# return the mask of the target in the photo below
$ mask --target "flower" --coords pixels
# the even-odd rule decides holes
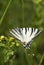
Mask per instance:
[[[28,47],[29,45],[37,35],[39,35],[41,31],[40,30],[36,28],[37,29],[33,28],[16,28],[11,30],[10,31],[10,32],[13,36],[14,37],[20,41],[22,43],[24,47]]]

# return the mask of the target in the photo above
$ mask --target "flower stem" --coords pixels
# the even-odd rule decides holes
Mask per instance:
[[[24,0],[22,0],[22,17],[23,27],[24,25]]]
[[[39,65],[41,65],[44,58],[44,54],[43,54],[40,60]]]
[[[2,16],[0,20],[0,26],[1,24],[2,23],[5,16],[9,7],[11,2],[13,1],[11,0],[10,0]]]
[[[29,59],[28,58],[26,48],[25,50],[25,54],[27,62],[27,65],[29,65]]]

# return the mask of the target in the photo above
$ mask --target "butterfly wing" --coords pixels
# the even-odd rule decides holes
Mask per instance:
[[[17,28],[10,30],[10,32],[12,35],[14,37],[19,40],[20,40],[20,43],[21,41],[24,47],[25,47],[29,46],[32,41],[32,39],[33,41],[35,37],[40,34],[41,31],[40,30],[36,28],[37,29],[33,28]]]
[[[37,37],[41,33],[41,30],[38,29],[36,28],[36,29],[35,28],[31,28],[32,29],[32,31],[31,30],[29,31],[29,34],[30,34],[29,39],[27,45],[25,46],[26,48],[29,47],[32,42],[36,36]],[[32,32],[30,33],[30,31]],[[30,28],[29,28],[30,29]]]

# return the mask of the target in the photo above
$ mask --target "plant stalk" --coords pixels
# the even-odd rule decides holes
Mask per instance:
[[[8,9],[12,1],[13,0],[10,0],[2,16],[0,20],[0,26],[3,21]]]

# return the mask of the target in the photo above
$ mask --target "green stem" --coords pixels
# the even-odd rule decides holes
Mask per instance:
[[[22,20],[24,26],[24,0],[22,0]]]
[[[43,54],[40,60],[39,65],[41,65],[44,58],[44,54]]]
[[[1,24],[2,23],[5,16],[9,7],[11,2],[13,1],[11,0],[10,0],[3,14],[3,15],[0,20],[0,26]]]
[[[26,59],[28,64],[26,65],[29,65],[29,59],[28,58],[26,49],[25,48],[25,53]]]

